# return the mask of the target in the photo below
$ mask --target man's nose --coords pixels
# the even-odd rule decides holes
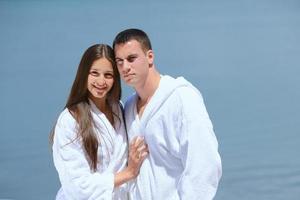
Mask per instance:
[[[129,72],[131,67],[129,62],[126,60],[124,60],[123,65],[123,70],[121,70],[125,73]]]

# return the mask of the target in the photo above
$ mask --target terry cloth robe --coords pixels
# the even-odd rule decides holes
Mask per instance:
[[[98,149],[98,167],[96,172],[91,172],[82,144],[81,139],[77,139],[77,132],[78,124],[70,113],[68,109],[65,109],[59,116],[55,129],[53,149],[53,157],[55,166],[58,172],[61,184],[61,188],[56,196],[56,199],[73,200],[112,200],[110,199],[121,200],[128,198],[126,184],[114,189],[114,174],[120,171],[126,167],[128,153],[127,152],[127,140],[121,110],[119,104],[113,107],[114,111],[119,117],[114,119],[116,123],[115,130],[103,113],[94,104],[90,99],[91,112],[95,125],[94,129],[100,142]]]
[[[127,100],[125,107],[125,116],[129,140],[136,136],[144,136],[145,140],[148,145],[150,154],[145,160],[141,167],[139,176],[132,182],[130,195],[132,200],[175,200],[179,199],[186,200],[205,200],[212,199],[215,195],[222,172],[221,161],[218,151],[218,144],[213,129],[213,127],[207,112],[200,92],[182,77],[175,79],[169,76],[161,76],[159,86],[150,100],[140,119],[137,112],[137,104],[138,96],[136,93]]]

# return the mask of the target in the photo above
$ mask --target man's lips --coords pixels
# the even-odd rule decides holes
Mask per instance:
[[[133,74],[128,74],[124,75],[124,77],[125,79],[130,77],[135,75]]]

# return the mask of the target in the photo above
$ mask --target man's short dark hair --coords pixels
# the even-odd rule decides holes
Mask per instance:
[[[151,43],[149,38],[145,32],[139,29],[127,29],[123,31],[119,33],[118,33],[113,42],[113,47],[115,50],[115,46],[119,44],[123,44],[131,40],[135,40],[139,42],[140,43],[142,48],[144,51],[145,52],[152,49]]]

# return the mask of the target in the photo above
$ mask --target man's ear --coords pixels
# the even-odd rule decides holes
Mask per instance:
[[[149,65],[152,66],[154,62],[154,54],[153,50],[148,50],[146,55],[148,60]]]

